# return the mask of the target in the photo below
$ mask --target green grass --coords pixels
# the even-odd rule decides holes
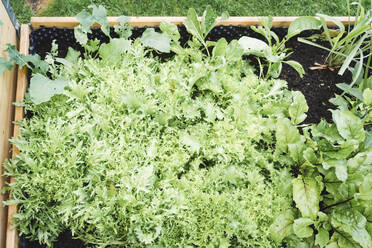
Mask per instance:
[[[343,15],[347,15],[346,0],[251,0],[151,0],[62,0],[56,0],[39,15],[46,16],[73,16],[91,4],[102,5],[107,9],[108,15],[115,16],[121,15],[134,16],[152,16],[156,15],[165,16],[176,16],[185,15],[190,7],[195,8],[200,15],[208,4],[212,6],[218,14],[224,11],[228,11],[231,16],[267,16],[265,15],[278,16],[313,15],[320,13],[337,16]],[[26,0],[11,0],[12,6],[21,22],[28,22],[31,15],[33,14],[31,9],[25,5]],[[362,5],[369,8],[371,0],[364,0]]]
[[[30,17],[35,15],[35,14],[30,7],[30,6],[27,5],[27,1],[25,0],[10,0],[11,5],[15,14],[16,14],[18,20],[22,23],[27,23],[30,21]]]

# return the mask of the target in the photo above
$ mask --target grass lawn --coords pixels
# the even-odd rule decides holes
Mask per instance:
[[[156,15],[165,16],[176,16],[185,15],[190,7],[195,8],[200,15],[208,4],[212,6],[218,14],[224,11],[228,11],[231,16],[267,16],[265,15],[278,16],[313,15],[320,13],[331,15],[347,15],[347,11],[346,0],[251,0],[56,0],[46,9],[39,15],[44,16],[73,16],[91,4],[102,5],[107,9],[108,15],[115,16],[121,15],[132,16],[152,16]],[[36,15],[26,3],[26,0],[10,0],[14,10],[19,20],[23,23],[27,23],[31,15]],[[371,0],[363,0],[363,4],[366,8],[370,6]]]

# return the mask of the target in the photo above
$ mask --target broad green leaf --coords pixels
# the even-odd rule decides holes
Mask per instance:
[[[361,90],[360,90],[357,88],[351,87],[351,85],[350,84],[340,83],[341,84],[336,84],[337,87],[344,91],[344,92],[353,96],[360,100],[362,100],[362,94]]]
[[[203,32],[204,39],[207,35],[213,28],[216,25],[217,21],[216,22],[217,17],[212,8],[209,4],[206,9],[203,13],[201,24]]]
[[[308,147],[307,149],[303,151],[303,156],[305,160],[309,162],[309,163],[314,165],[315,164],[319,163],[319,160],[314,151],[311,147]]]
[[[0,76],[6,69],[8,70],[12,70],[13,68],[13,63],[12,63],[1,57],[0,58]]]
[[[332,217],[331,222],[333,227],[343,231],[349,234],[353,239],[356,242],[364,248],[372,247],[372,242],[370,234],[366,230],[366,225],[367,221],[365,217],[359,211],[353,208],[346,206],[337,209],[332,213]]]
[[[238,42],[244,51],[248,54],[253,54],[260,55],[262,56],[265,50],[270,50],[270,48],[268,45],[268,44],[261,40],[255,38],[244,36],[240,38]]]
[[[226,50],[225,56],[227,61],[233,61],[231,62],[239,61],[243,55],[244,53],[244,51],[239,44],[237,40],[234,40],[230,42],[227,47]]]
[[[158,33],[152,28],[147,28],[142,35],[141,40],[141,41],[145,46],[153,48],[161,52],[168,53],[170,52],[170,43],[171,41],[169,37],[166,33]]]
[[[225,38],[221,38],[221,40],[220,38],[213,49],[213,57],[220,57],[225,55],[228,44]]]
[[[335,97],[330,99],[329,102],[330,102],[336,106],[341,110],[345,111],[349,110],[348,102],[343,96],[339,95],[336,94]]]
[[[349,111],[331,110],[333,119],[341,136],[345,139],[353,139],[357,140],[361,142],[364,140],[365,136],[364,128],[363,127],[363,123],[361,119],[353,114],[353,113]]]
[[[335,168],[336,175],[339,180],[344,182],[346,181],[348,177],[347,166],[348,165],[344,164],[340,163],[342,164],[337,165]]]
[[[292,96],[292,102],[288,110],[293,124],[297,125],[298,124],[302,122],[306,119],[307,115],[305,114],[308,110],[309,109],[307,103],[303,94],[299,91],[293,91],[291,92]]]
[[[102,44],[99,50],[99,54],[102,59],[107,61],[111,61],[115,63],[120,61],[122,55],[129,49],[131,42],[132,41],[122,38],[115,38],[110,40],[110,42],[106,44]]]
[[[320,123],[312,126],[312,134],[314,137],[318,137],[327,139],[328,141],[332,143],[339,142],[343,141],[343,139],[340,135],[335,124],[330,124],[323,120],[321,120]]]
[[[366,201],[372,201],[372,174],[370,174],[365,177],[363,182],[359,188],[359,194],[358,192],[355,196],[356,199]]]
[[[372,105],[372,89],[367,88],[367,90],[366,88],[363,92],[363,100],[364,104],[368,105]]]
[[[318,231],[318,232],[315,237],[315,245],[319,245],[320,248],[322,248],[326,246],[329,241],[329,232],[326,230],[322,228],[321,227]]]
[[[282,61],[285,63],[289,65],[294,69],[295,69],[300,76],[302,78],[305,73],[305,71],[301,64],[293,60],[288,60],[290,61]]]
[[[173,24],[168,21],[162,21],[160,25],[160,29],[162,32],[167,34],[169,38],[173,40],[174,41],[178,41],[180,38],[180,36],[177,25]]]
[[[289,120],[289,119],[285,118],[283,119],[278,120],[276,127],[276,135],[277,145],[283,153],[284,152],[288,152],[289,150],[288,145],[290,144],[303,143],[305,138],[301,136],[298,131],[296,127],[293,126]]]
[[[204,31],[198,19],[197,13],[196,12],[193,8],[189,8],[186,21],[183,23],[189,33],[191,34],[201,42],[204,42],[204,35],[203,37]]]
[[[110,26],[106,16],[106,9],[101,5],[98,6],[94,5],[87,6],[92,9],[92,16],[93,20],[101,25],[101,29],[105,35],[110,37]]]
[[[288,144],[288,150],[291,157],[297,164],[302,164],[303,160],[304,160],[303,156],[303,152],[306,147],[302,141],[292,144]]]
[[[310,226],[315,222],[311,219],[307,218],[301,218],[294,220],[293,228],[294,232],[298,237],[303,238],[307,238],[312,236],[313,234],[313,230]]]
[[[36,104],[38,104],[49,101],[54,95],[61,94],[63,93],[64,89],[68,84],[68,81],[67,81],[63,79],[51,80],[48,78],[40,74],[36,74],[31,78],[29,92],[31,100]]]
[[[372,75],[368,77],[369,78],[364,79],[364,81],[361,88],[364,89],[368,88],[371,89],[372,89]]]
[[[95,20],[94,19],[88,11],[84,10],[77,14],[76,19],[79,21],[80,25],[80,30],[87,33],[91,32],[90,27],[94,24]]]
[[[0,19],[0,26],[4,25],[3,24],[3,23]]]
[[[367,132],[367,136],[365,142],[365,149],[367,149],[372,146],[372,129],[371,129]]]
[[[217,16],[210,5],[209,4],[203,14],[202,23],[201,22],[203,33],[204,39],[210,32],[218,23],[226,20],[227,18],[228,20],[228,16],[227,12],[224,12],[219,19]]]
[[[326,248],[340,248],[340,247],[337,242],[330,242],[329,244],[324,247]]]
[[[329,170],[331,168],[335,168],[339,166],[343,166],[347,165],[347,160],[337,160],[333,159],[331,160],[327,160],[322,163],[322,165],[325,170]]]
[[[332,247],[343,248],[356,247],[360,248],[360,246],[355,242],[353,240],[350,236],[344,233],[340,234],[342,233],[334,232],[336,233],[333,233],[330,244],[325,247],[328,248],[334,248]],[[336,242],[333,242],[334,241]]]
[[[91,28],[94,23],[97,23],[101,25],[101,29],[106,36],[110,37],[110,27],[106,16],[106,12],[105,8],[101,5],[98,6],[94,5],[89,5],[88,7],[92,9],[92,14],[85,10],[81,11],[76,17],[80,24],[76,27],[74,29],[74,34],[77,41],[82,45],[86,44],[88,41],[87,33],[91,33]]]
[[[310,16],[303,16],[294,20],[290,25],[288,29],[288,37],[292,37],[302,32],[302,31],[309,30],[319,29],[321,27],[321,23],[317,18]]]
[[[303,178],[302,176],[298,176],[298,178],[292,180],[293,188],[293,198],[295,202],[297,207],[300,211],[303,217],[308,217],[315,220],[319,211],[320,192],[320,188],[316,180],[312,178],[307,177]]]
[[[265,28],[266,30],[270,30],[272,28],[272,24],[273,18],[272,16],[262,16],[264,17],[260,17],[258,18],[261,23]]]
[[[289,210],[285,212],[276,217],[274,221],[270,227],[270,235],[273,240],[278,243],[280,242],[286,237],[292,234],[293,232],[294,215],[293,215],[292,211]]]

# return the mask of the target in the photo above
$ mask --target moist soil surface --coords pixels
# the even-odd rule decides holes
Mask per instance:
[[[351,82],[351,73],[347,72],[342,76],[337,74],[337,70],[323,69],[311,70],[315,63],[324,64],[326,58],[328,54],[327,51],[297,41],[297,37],[293,38],[286,43],[286,47],[291,49],[293,52],[288,59],[297,61],[304,67],[306,74],[301,78],[295,70],[287,65],[283,64],[283,70],[280,79],[287,80],[289,90],[293,90],[302,92],[306,99],[309,109],[305,123],[318,123],[322,118],[331,121],[331,112],[327,109],[335,109],[335,106],[330,103],[329,99],[333,98],[336,94],[340,94],[343,92],[335,86],[339,83],[346,83]],[[51,49],[52,40],[55,40],[58,45],[58,56],[65,57],[69,47],[83,52],[83,48],[77,43],[74,37],[73,29],[43,28],[33,30],[30,36],[30,54],[38,54],[43,58]],[[215,41],[223,37],[228,41],[246,36],[262,39],[262,36],[252,31],[249,27],[231,26],[220,26],[214,28],[206,39]],[[72,238],[71,232],[67,231],[60,235],[59,239],[54,245],[55,248],[89,248],[83,242]],[[109,40],[100,30],[94,29],[88,37],[91,39],[97,39],[106,44]],[[35,242],[29,241],[25,237],[21,237],[20,244],[20,248],[39,248],[44,247]],[[180,40],[183,45],[191,38],[184,27],[179,27],[181,38]],[[134,39],[141,36],[143,32],[147,27],[142,28],[134,28],[131,38]],[[275,28],[274,26],[273,30],[280,38],[284,37],[287,32],[287,28]],[[307,37],[320,31],[305,31],[299,35],[299,37]],[[174,54],[156,54],[163,59],[170,58]],[[324,41],[322,45],[328,46]],[[116,36],[112,31],[112,37]]]

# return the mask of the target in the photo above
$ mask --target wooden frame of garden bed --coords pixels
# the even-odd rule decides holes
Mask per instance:
[[[79,23],[75,17],[33,17],[31,20],[31,26],[35,29],[42,27],[73,28],[79,24]],[[180,25],[187,19],[184,17],[130,17],[129,23],[133,26],[139,27],[150,26],[159,26],[162,21],[168,21],[175,24]],[[17,205],[10,205],[8,212],[8,221],[6,237],[6,248],[18,248],[18,234],[16,229],[12,228],[12,215],[17,212]],[[27,76],[27,70],[25,66],[22,70],[18,70],[17,86],[16,93],[16,102],[23,102],[28,83]],[[230,17],[229,19],[219,24],[220,25],[232,25],[236,26],[239,25],[243,26],[260,25],[259,17]],[[29,48],[29,37],[31,29],[29,25],[23,24],[21,27],[20,52],[24,54],[28,54]],[[273,26],[280,27],[288,27],[292,21],[298,17],[273,17]],[[23,107],[15,107],[15,121],[18,122],[22,121],[24,114]],[[347,17],[335,17],[344,24],[353,23],[355,19]],[[107,17],[111,26],[119,24],[116,17]],[[16,123],[14,126],[14,138],[17,138],[19,134],[20,128]],[[14,144],[13,147],[13,156],[19,154],[20,152]],[[333,26],[333,23],[329,22],[328,25]],[[10,181],[15,181],[12,177]]]
[[[5,70],[0,76],[0,166],[5,160],[11,156],[9,138],[11,138],[13,125],[12,124],[14,109],[12,105],[15,96],[17,71],[15,69],[11,71]],[[7,58],[7,54],[3,51],[6,47],[6,44],[11,44],[18,47],[18,41],[16,28],[14,26],[5,6],[0,1],[0,20],[4,23],[0,27],[0,57]],[[7,225],[7,208],[1,204],[0,207],[0,248],[4,248],[5,244]],[[6,184],[6,178],[2,176],[0,178],[0,189]],[[0,201],[6,200],[6,194],[0,194]],[[1,166],[1,176],[5,172]]]

